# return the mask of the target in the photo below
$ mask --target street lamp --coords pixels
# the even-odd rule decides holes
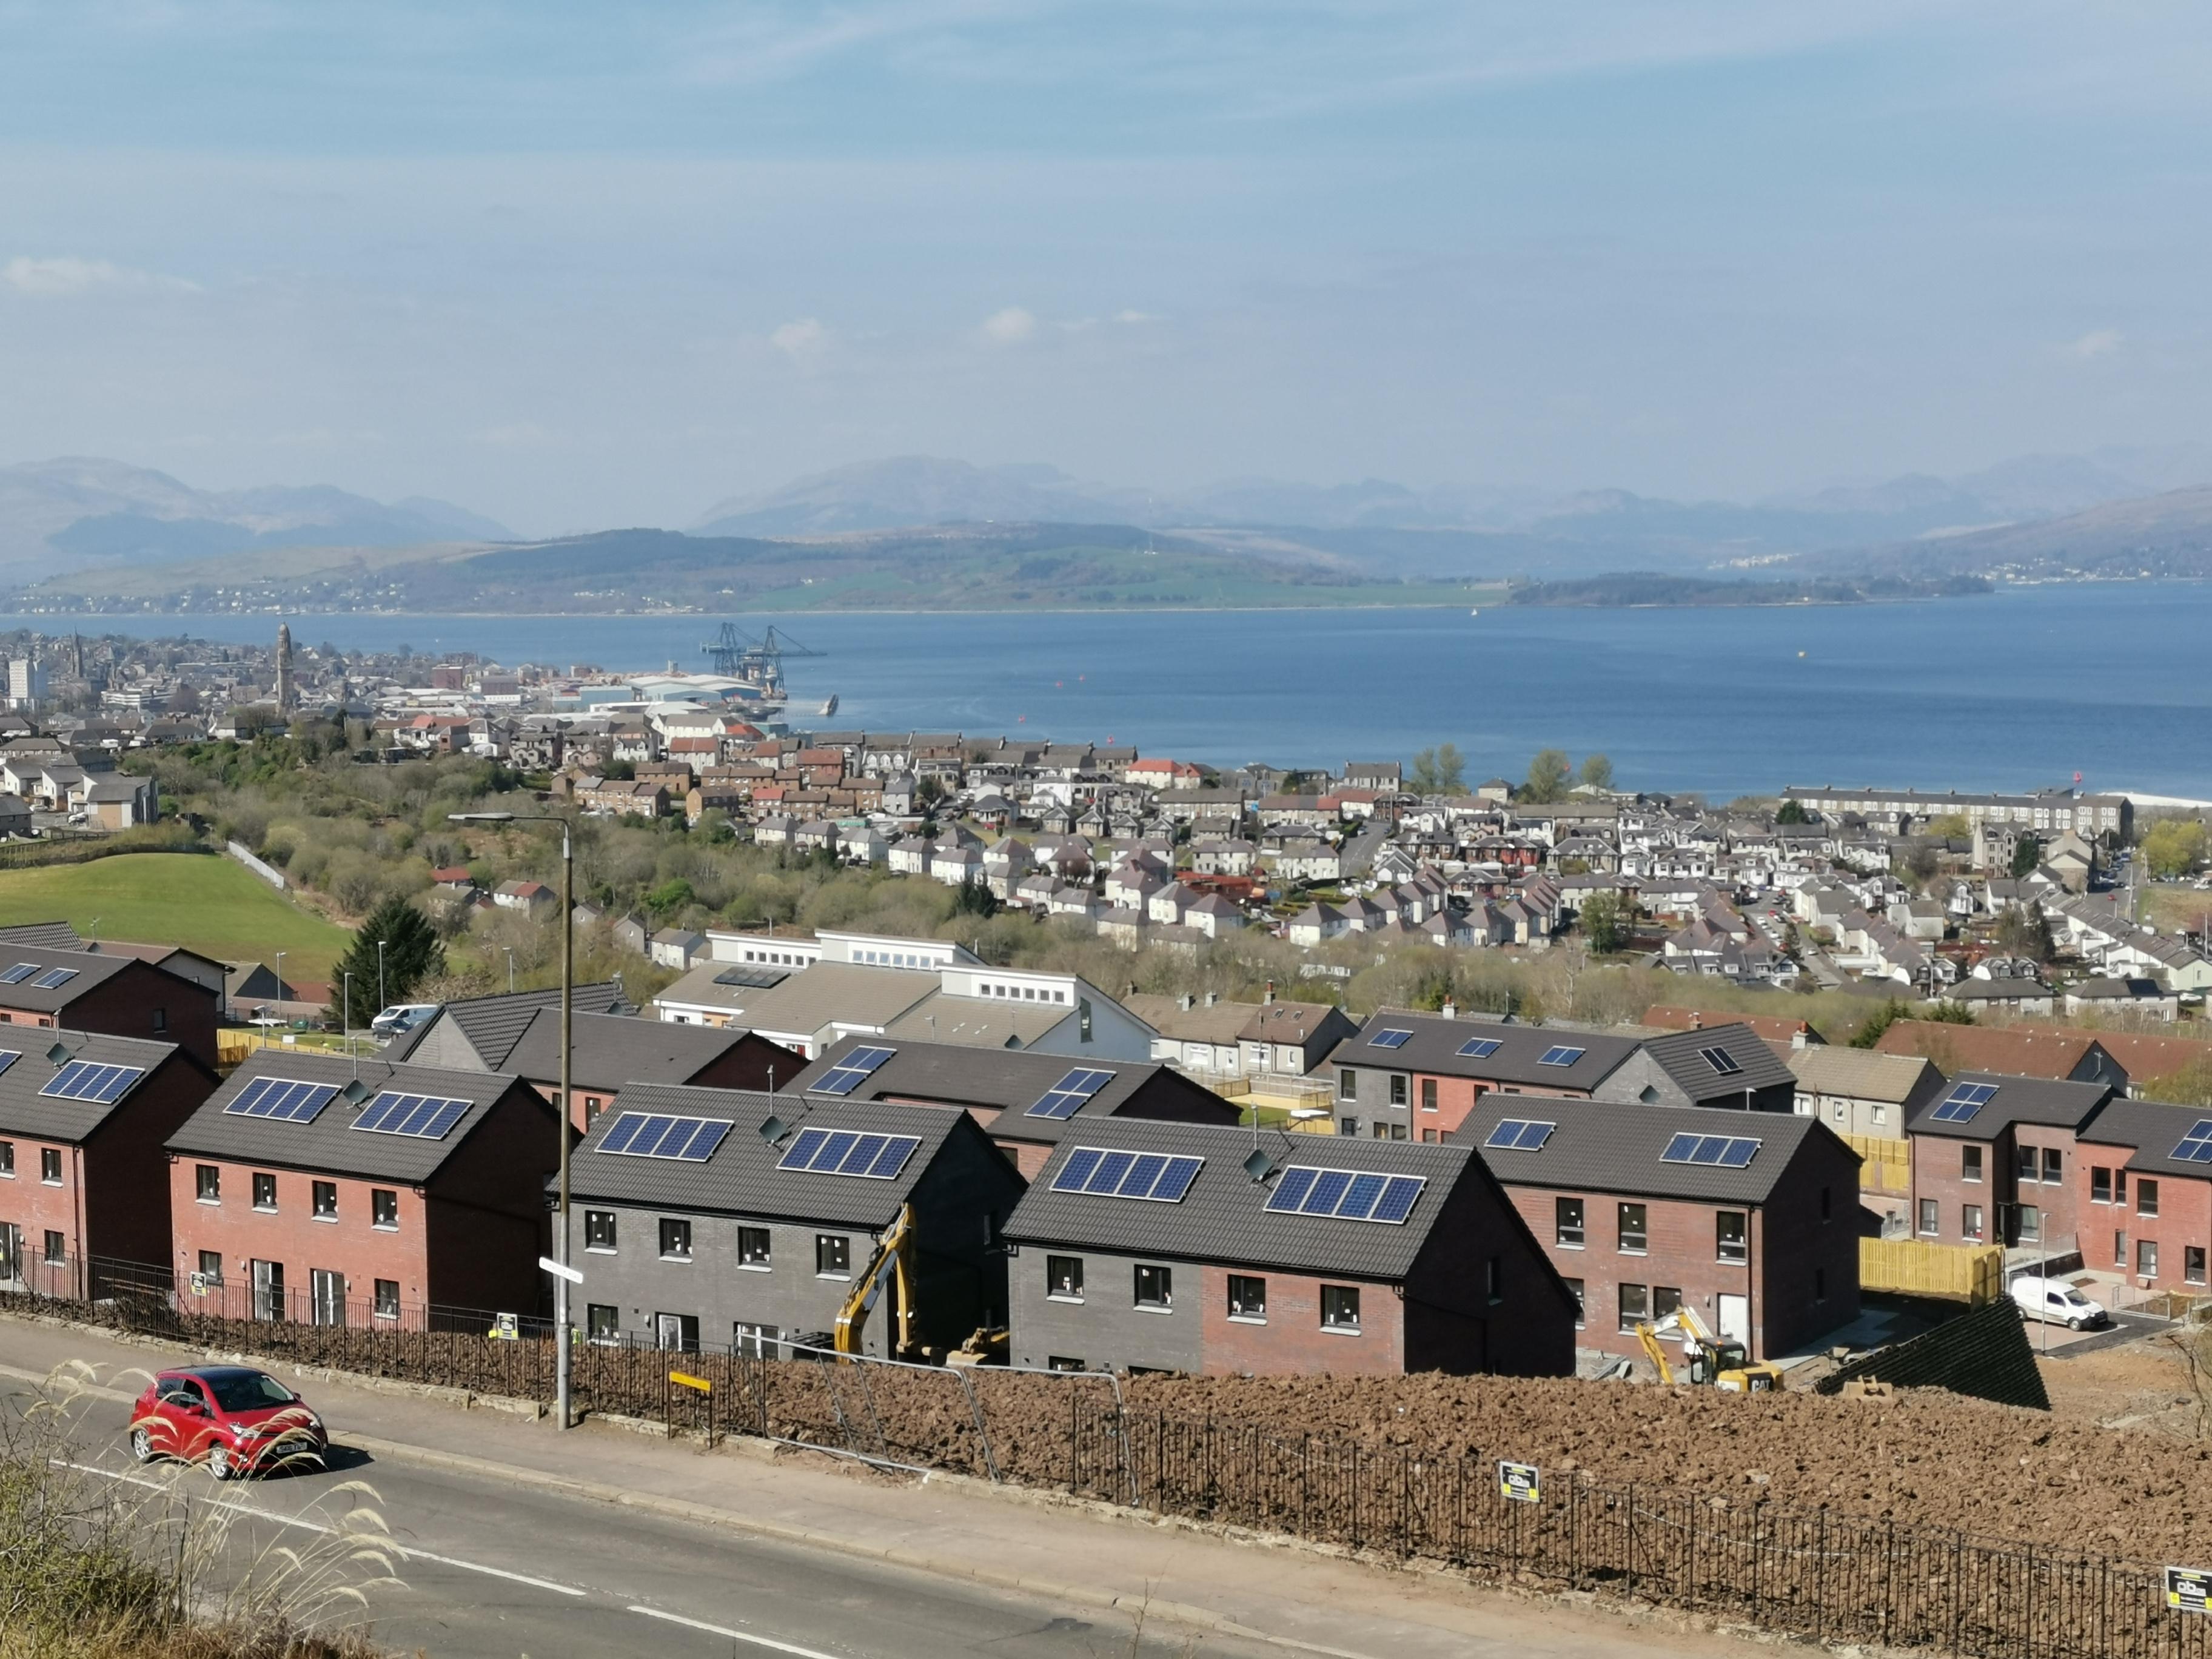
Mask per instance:
[[[514,991],[514,946],[502,946],[507,960],[508,987],[508,994],[512,995]]]
[[[562,933],[558,1118],[558,1183],[556,1212],[559,1218],[553,1260],[565,1271],[569,1264],[571,1063],[574,966],[573,842],[571,819],[560,815],[489,811],[447,814],[455,823],[538,823],[559,824],[562,830]],[[568,1313],[569,1276],[564,1272],[554,1274],[556,1333],[556,1422],[563,1432],[571,1427],[571,1346]]]
[[[386,940],[380,939],[378,943],[379,957],[379,1010],[380,1014],[387,1006],[385,959]]]
[[[275,952],[275,967],[277,987],[277,1000],[281,1002],[288,1000],[283,973],[283,963],[287,952],[283,951]]]

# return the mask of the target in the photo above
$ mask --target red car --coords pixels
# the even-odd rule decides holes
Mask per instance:
[[[268,1373],[245,1366],[206,1365],[161,1371],[134,1406],[130,1432],[131,1452],[142,1463],[161,1457],[204,1462],[219,1481],[258,1473],[297,1459],[321,1465],[329,1447],[323,1423],[300,1397]]]

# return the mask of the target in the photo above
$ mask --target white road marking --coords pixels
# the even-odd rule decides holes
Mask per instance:
[[[364,1544],[391,1550],[404,1558],[429,1562],[580,1598],[589,1595],[586,1589],[402,1545],[381,1534],[368,1534],[361,1538]],[[204,1500],[209,1506],[327,1535],[337,1535],[340,1528],[300,1516],[287,1516],[236,1500],[213,1498]],[[54,1459],[60,1467],[155,1490],[166,1490],[170,1483],[137,1474]]]
[[[835,1656],[753,1633],[705,1622],[640,1605],[630,1605],[627,1610],[635,1613],[805,1659],[838,1659]]]

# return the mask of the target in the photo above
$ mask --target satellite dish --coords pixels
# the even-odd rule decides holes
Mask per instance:
[[[1275,1174],[1279,1167],[1275,1160],[1261,1149],[1255,1147],[1243,1161],[1243,1167],[1255,1182],[1263,1182]]]

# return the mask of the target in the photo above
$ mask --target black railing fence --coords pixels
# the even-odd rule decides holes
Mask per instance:
[[[1131,1407],[1111,1376],[844,1360],[790,1343],[690,1352],[571,1340],[573,1401],[580,1411],[645,1419],[674,1434],[756,1437],[898,1467],[943,1470],[1404,1559],[1445,1563],[1482,1578],[1638,1599],[1817,1641],[1931,1649],[1976,1659],[2212,1659],[2212,1616],[2168,1609],[2162,1569],[2093,1553],[1974,1536],[1951,1529],[1640,1486],[1606,1486],[1577,1472],[1540,1472],[1532,1498],[1508,1498],[1493,1457],[1437,1457],[1264,1425]],[[83,1320],[227,1352],[544,1402],[553,1401],[556,1348],[548,1324],[473,1310],[315,1304],[312,1292],[287,1288],[282,1317],[248,1285],[172,1287],[167,1270],[122,1263],[33,1261],[0,1280],[0,1306],[38,1302]]]

